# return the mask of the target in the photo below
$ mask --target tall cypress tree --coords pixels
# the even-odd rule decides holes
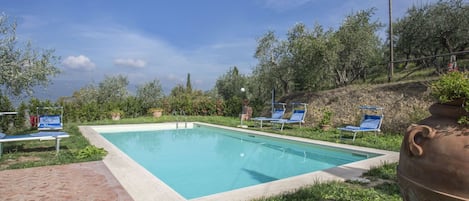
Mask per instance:
[[[190,73],[188,73],[187,76],[186,86],[186,90],[189,94],[190,93],[192,92],[192,88],[190,78]]]

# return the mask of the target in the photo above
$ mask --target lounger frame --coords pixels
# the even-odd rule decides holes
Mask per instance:
[[[56,155],[57,153],[58,155],[60,148],[60,141],[61,139],[69,137],[69,134],[68,134],[64,132],[49,132],[43,131],[41,132],[28,134],[18,135],[6,135],[2,134],[0,140],[0,158],[1,158],[3,151],[3,143],[10,142],[28,141],[35,140],[43,141],[48,140],[55,140]]]
[[[360,126],[355,126],[349,125],[344,127],[336,128],[341,131],[340,132],[339,139],[346,139],[342,137],[343,135],[343,131],[353,133],[353,136],[352,141],[355,141],[358,132],[359,133],[370,132],[374,132],[374,133],[376,137],[379,132],[381,132],[381,126],[383,121],[384,115],[383,111],[384,109],[383,107],[375,106],[360,106],[359,109],[361,109],[364,113],[361,121]],[[370,113],[365,111],[373,111],[378,114],[371,114]],[[371,121],[369,122],[366,121]]]

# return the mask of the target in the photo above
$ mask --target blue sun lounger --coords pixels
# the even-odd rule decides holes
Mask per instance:
[[[35,133],[18,135],[7,135],[3,133],[0,133],[0,158],[3,152],[3,143],[8,142],[26,141],[35,140],[41,140],[39,141],[48,140],[55,140],[56,153],[58,154],[60,147],[60,141],[62,138],[66,138],[70,136],[64,132],[43,131]]]
[[[307,104],[303,103],[293,103],[293,105],[303,105],[304,109],[294,109],[290,119],[280,119],[275,121],[271,121],[272,124],[281,124],[281,126],[280,130],[284,131],[283,130],[285,124],[299,124],[300,128],[302,124],[305,123],[305,119],[307,110]]]
[[[251,118],[251,120],[258,121],[259,121],[260,125],[260,128],[264,127],[263,126],[263,122],[268,122],[272,121],[281,120],[284,114],[286,109],[285,108],[285,103],[277,103],[275,104],[283,106],[280,108],[275,108],[272,113],[271,117],[257,117]]]
[[[342,131],[351,132],[353,133],[353,137],[352,141],[354,141],[356,138],[357,133],[362,132],[374,132],[376,136],[378,134],[377,133],[381,131],[380,128],[382,124],[383,118],[382,107],[372,106],[361,106],[360,109],[365,110],[372,110],[377,111],[381,114],[371,115],[373,114],[364,114],[364,115],[359,126],[351,126],[351,125],[339,128],[338,128],[341,132],[340,139],[342,139]]]

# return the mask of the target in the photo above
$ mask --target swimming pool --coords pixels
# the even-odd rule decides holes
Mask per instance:
[[[114,171],[111,163],[109,168],[118,179],[130,180],[132,176],[128,171],[138,170],[142,172],[147,171],[157,176],[136,176],[138,181],[155,180],[158,185],[153,186],[145,184],[136,189],[136,184],[126,186],[125,181],[121,182],[131,196],[133,191],[141,191],[145,188],[149,188],[148,192],[164,194],[163,197],[173,193],[183,195],[185,199],[202,200],[229,200],[230,197],[242,200],[271,195],[326,179],[340,180],[359,175],[373,164],[378,165],[384,161],[397,161],[397,154],[384,151],[369,149],[360,150],[352,146],[337,149],[337,144],[329,143],[314,143],[317,141],[297,142],[297,138],[273,135],[268,133],[251,131],[247,133],[232,133],[232,130],[245,130],[225,127],[213,130],[216,126],[197,123],[193,129],[181,129],[170,132],[163,127],[162,131],[154,132],[156,125],[130,125],[126,127],[114,126],[94,126],[90,128],[95,132],[80,127],[81,132],[94,144],[112,150],[103,161],[113,161],[120,164]],[[132,165],[127,171],[122,171],[123,166],[122,161],[127,161],[126,156],[131,156],[130,162],[135,161],[141,165]],[[125,154],[116,159],[112,152],[116,148]],[[103,138],[98,132],[108,139],[97,142],[95,138]],[[131,135],[128,131],[136,130],[139,132]],[[165,193],[160,190],[167,184],[170,189],[163,189]],[[138,196],[143,197],[143,193],[136,192]],[[159,195],[145,195],[152,198]],[[270,137],[280,137],[288,139],[279,139]],[[209,187],[202,189],[197,187]],[[173,189],[179,193],[172,192]]]
[[[109,133],[100,134],[145,168],[163,181],[187,199],[195,198],[277,180],[325,169],[377,156],[378,154],[359,152],[317,145],[303,143],[250,134],[224,129],[198,125],[191,129],[160,130],[154,131],[140,131]]]

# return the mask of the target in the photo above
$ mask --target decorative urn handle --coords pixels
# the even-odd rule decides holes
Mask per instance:
[[[424,152],[424,151],[421,145],[425,142],[424,141],[431,139],[435,137],[437,131],[429,126],[423,125],[412,124],[408,129],[407,131],[408,133],[407,144],[409,151],[409,155],[417,156],[421,156]]]

